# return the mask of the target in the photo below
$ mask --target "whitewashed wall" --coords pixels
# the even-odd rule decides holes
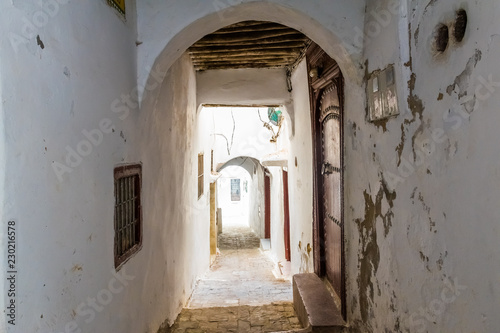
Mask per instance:
[[[500,276],[499,251],[498,205],[493,203],[498,195],[498,164],[499,152],[497,135],[500,72],[496,63],[500,50],[498,37],[500,9],[496,1],[372,1],[367,8],[364,33],[365,57],[367,61],[367,73],[395,64],[401,114],[383,124],[367,123],[363,114],[352,113],[347,107],[346,138],[347,181],[346,188],[348,192],[346,214],[350,222],[348,243],[349,295],[357,301],[348,304],[351,321],[360,332],[377,332],[385,330],[409,332],[496,332],[500,326],[500,320],[496,313],[500,303],[498,280]],[[436,56],[433,40],[438,24],[452,25],[458,9],[468,10],[468,29],[461,44],[454,41],[452,27],[448,49]]]
[[[222,215],[223,232],[227,231],[226,226],[237,223],[242,225],[251,226],[250,219],[253,215],[255,213],[252,208],[251,202],[256,194],[251,191],[253,182],[251,175],[246,168],[238,166],[228,166],[221,171],[221,176],[217,179],[218,191],[218,205],[221,209]],[[240,200],[232,200],[231,195],[231,180],[236,179],[240,180]],[[247,182],[249,191],[245,191],[244,188],[245,181]]]
[[[288,161],[289,189],[291,236],[291,257],[293,273],[305,273],[314,271],[312,230],[313,224],[313,147],[312,141],[309,90],[307,78],[307,66],[305,60],[297,67],[292,76],[292,108],[288,108],[290,115],[294,120],[294,135],[289,134],[290,139]]]
[[[250,216],[249,223],[251,227],[255,232],[259,238],[264,239],[265,237],[265,194],[264,173],[264,169],[259,165],[255,167],[255,173],[253,174],[251,186],[253,186],[249,190],[252,195],[250,199]]]
[[[129,320],[137,312],[136,303],[143,293],[138,283],[145,270],[137,266],[138,257],[133,257],[121,272],[135,278],[116,285],[110,299],[110,282],[117,280],[113,269],[114,207],[113,169],[118,163],[138,161],[125,156],[125,152],[133,143],[128,140],[128,127],[138,109],[130,108],[129,116],[114,112],[113,102],[120,99],[122,94],[130,94],[136,86],[136,25],[134,2],[127,1],[127,22],[103,1],[63,1],[43,2],[43,8],[36,2],[18,0],[1,2],[0,73],[2,104],[2,145],[6,148],[2,158],[2,209],[2,241],[5,241],[3,227],[9,218],[18,222],[17,281],[17,326],[8,326],[9,332],[61,332],[80,329],[84,331],[144,330],[144,322]],[[94,298],[101,312],[89,307]],[[0,320],[0,331],[5,331],[4,314]],[[5,280],[5,266],[2,266],[2,288]],[[77,152],[67,162],[69,150]],[[59,166],[57,175],[53,166]],[[90,132],[93,136],[93,141],[88,138]]]
[[[209,261],[209,192],[210,152],[212,141],[206,139],[209,131],[205,126],[198,126],[204,119],[197,116],[195,71],[187,53],[171,68],[161,87],[161,91],[153,109],[142,109],[137,124],[136,133],[137,147],[130,153],[143,162],[143,179],[145,232],[144,247],[140,260],[142,269],[146,272],[142,277],[141,298],[151,304],[152,308],[146,307],[137,312],[137,317],[143,320],[142,324],[156,329],[165,319],[168,324],[172,323],[190,296],[197,277],[208,269]],[[202,197],[198,198],[198,153],[204,153],[204,191]]]
[[[247,157],[261,161],[264,157],[280,150],[286,145],[282,142],[272,143],[270,141],[273,133],[267,129],[263,127],[263,121],[269,121],[266,107],[259,108],[237,107],[220,107],[216,108],[204,108],[200,114],[207,113],[207,120],[205,124],[199,124],[213,128],[205,139],[214,141],[214,158],[218,166],[231,160],[242,156]],[[232,96],[238,96],[243,94],[246,89],[240,89],[232,91]],[[274,127],[275,133],[278,127]],[[259,111],[261,116],[259,119]]]
[[[290,98],[288,90],[287,92],[286,75],[285,69],[260,69],[243,69],[211,70],[203,71],[197,73],[197,99],[199,104],[248,105],[279,105]]]

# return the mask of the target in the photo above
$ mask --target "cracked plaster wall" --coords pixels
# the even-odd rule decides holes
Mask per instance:
[[[499,25],[500,8],[496,1],[403,1],[398,4],[398,14],[391,14],[392,1],[373,1],[366,7],[364,50],[367,74],[393,63],[396,67],[400,115],[382,122],[368,123],[362,115],[346,114],[346,159],[349,166],[365,166],[357,169],[360,178],[348,185],[349,197],[346,212],[358,231],[348,234],[349,316],[355,331],[367,332],[495,332],[500,325],[496,310],[500,305],[499,227],[497,222],[500,210],[495,201],[498,196],[499,162],[498,134],[500,94],[500,72],[496,63],[500,52]],[[437,54],[433,45],[434,30],[441,23],[451,26],[458,9],[466,9],[468,16],[468,25],[463,42],[455,42],[450,29],[451,42],[442,54]]]

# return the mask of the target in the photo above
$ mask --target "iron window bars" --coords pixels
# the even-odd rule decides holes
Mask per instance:
[[[141,173],[142,169],[140,164],[130,165],[116,167],[114,171],[114,187],[115,200],[114,223],[115,236],[114,237],[114,250],[115,268],[119,267],[141,248],[142,244],[142,223],[141,200]]]

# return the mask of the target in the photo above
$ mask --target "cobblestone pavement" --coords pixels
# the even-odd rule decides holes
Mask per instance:
[[[166,332],[184,333],[221,332],[219,333],[232,332],[238,332],[242,333],[251,332],[274,332],[292,330],[301,328],[299,321],[295,314],[292,303],[275,303],[267,305],[255,306],[219,307],[212,308],[190,309],[187,308],[183,310],[172,327]]]
[[[243,305],[262,305],[274,302],[289,302],[293,301],[292,287],[290,281],[276,279],[272,273],[275,264],[259,250],[260,241],[248,227],[233,227],[224,231],[219,237],[219,246],[221,253],[217,258],[210,270],[204,277],[200,279],[188,305],[189,308],[215,307]]]
[[[167,332],[271,332],[300,329],[300,324],[295,314],[292,303],[293,295],[290,281],[276,279],[272,273],[274,266],[273,262],[259,250],[260,241],[248,227],[232,226],[219,235],[219,247],[221,252],[207,274],[200,279],[187,306],[181,313],[174,324]]]

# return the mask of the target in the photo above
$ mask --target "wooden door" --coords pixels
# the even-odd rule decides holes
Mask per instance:
[[[288,172],[283,170],[283,186],[284,208],[284,236],[285,254],[285,258],[287,261],[291,261],[290,238],[290,227],[289,210],[289,206],[288,183]]]
[[[343,95],[344,83],[338,64],[313,42],[307,52],[306,58],[308,67],[311,109],[311,119],[313,140],[314,162],[314,174],[313,183],[314,187],[313,208],[314,263],[315,271],[319,276],[324,277],[328,280],[341,300],[341,309],[343,317],[346,318],[347,309],[346,308],[344,242],[343,198]]]
[[[217,245],[217,241],[216,208],[216,183],[210,183],[210,249],[211,263],[213,263],[216,257]]]
[[[341,187],[341,152],[340,129],[340,111],[337,87],[333,84],[323,90],[319,107],[321,140],[321,169],[322,203],[321,207],[322,211],[322,215],[324,248],[324,254],[325,258],[324,262],[325,274],[339,296],[342,294],[342,234]]]
[[[270,239],[271,227],[271,201],[270,176],[266,175],[265,176],[264,178],[265,182],[265,237],[266,239]]]

